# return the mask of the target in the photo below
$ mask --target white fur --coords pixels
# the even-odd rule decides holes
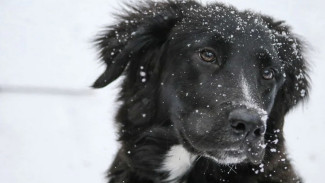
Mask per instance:
[[[241,74],[241,80],[242,80],[241,84],[242,89],[246,102],[250,104],[252,106],[256,106],[253,108],[259,108],[252,96],[250,89],[250,86],[247,81],[243,74]]]
[[[257,111],[261,117],[261,119],[265,125],[268,118],[267,113],[267,112],[258,105],[252,96],[251,89],[250,91],[250,86],[247,81],[242,72],[241,77],[242,82],[241,83],[242,91],[244,95],[245,101],[242,103],[247,107],[253,109]]]
[[[163,162],[162,166],[161,171],[165,171],[169,172],[169,177],[164,181],[167,181],[173,183],[177,182],[177,180],[183,176],[191,167],[193,163],[197,156],[192,154],[185,149],[182,145],[176,145],[171,147],[171,148],[166,155],[165,159]]]
[[[205,154],[204,156],[211,159],[220,164],[226,165],[235,164],[243,162],[246,158],[245,156],[237,157],[229,157],[229,156],[225,154],[223,156],[225,157],[221,158],[216,158],[212,156]]]

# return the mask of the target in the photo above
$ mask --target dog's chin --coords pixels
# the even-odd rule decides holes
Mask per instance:
[[[265,150],[266,145],[264,144],[264,140],[259,141],[254,143],[246,143],[246,145],[237,147],[222,148],[222,149],[218,148],[214,148],[208,147],[207,148],[201,147],[199,148],[189,140],[186,137],[183,133],[179,133],[181,138],[181,141],[184,147],[189,151],[195,154],[214,160],[216,163],[225,165],[234,164],[246,163],[259,164],[263,161]]]
[[[202,155],[206,157],[213,160],[219,164],[225,165],[234,164],[246,163],[259,164],[263,161],[265,150],[261,148],[248,148],[246,149],[229,150],[215,151],[207,152]]]
[[[242,151],[221,151],[217,152],[208,152],[203,155],[204,156],[215,161],[216,163],[224,165],[234,164],[238,164],[247,161],[247,155]]]

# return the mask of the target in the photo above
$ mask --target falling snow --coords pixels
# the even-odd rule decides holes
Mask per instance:
[[[12,96],[2,95],[1,122],[14,132],[19,131],[23,133],[2,133],[2,145],[7,147],[5,152],[3,152],[6,168],[3,168],[5,181],[29,179],[33,182],[45,181],[50,178],[50,182],[59,182],[60,177],[51,176],[52,168],[45,169],[43,175],[37,176],[32,176],[42,163],[47,162],[54,165],[53,168],[61,174],[67,172],[71,175],[78,174],[80,179],[76,180],[75,176],[67,176],[74,182],[88,182],[95,179],[95,182],[103,182],[103,175],[97,172],[103,172],[116,148],[114,133],[106,133],[113,129],[113,123],[108,123],[107,114],[113,114],[113,104],[112,96],[116,94],[111,87],[107,95],[97,91],[93,95],[71,98],[58,96],[45,98],[36,95]],[[59,12],[54,15],[44,10],[48,6],[39,0],[35,0],[27,6],[14,6],[16,3],[8,3],[0,8],[3,12],[7,12],[0,24],[3,30],[0,36],[6,46],[1,47],[1,58],[5,67],[1,73],[8,83],[58,84],[63,87],[68,86],[80,87],[88,86],[98,72],[97,65],[88,58],[92,53],[79,46],[82,45],[88,48],[84,40],[88,40],[92,31],[97,30],[99,25],[106,24],[107,8],[105,4],[95,3],[85,6],[81,3],[72,11],[80,16],[69,16],[72,6],[76,6],[75,1],[69,1],[64,7],[59,1],[50,5]],[[321,133],[322,120],[318,120],[322,114],[319,105],[312,105],[309,110],[296,118],[291,117],[287,124],[297,128],[288,128],[289,136],[294,143],[291,147],[301,173],[310,182],[321,182],[323,175],[321,166],[324,161],[322,154],[317,149],[325,148],[322,142],[312,143]],[[289,1],[274,9],[270,9],[269,2],[246,2],[234,1],[235,4],[243,4],[249,8],[258,6],[263,10],[270,11],[277,17],[289,16],[289,22],[293,24],[293,28],[301,34],[305,34],[307,39],[317,48],[322,49],[322,36],[315,31],[324,29],[322,24],[312,23],[310,19],[320,22],[323,14],[319,7],[323,7],[321,3],[316,5],[313,0],[305,7],[303,2]],[[52,146],[48,146],[48,141],[41,140],[38,136],[46,136],[49,140],[65,150],[67,156],[74,154],[72,161],[53,153],[53,158],[49,159],[34,152],[45,152],[52,153],[56,151]],[[43,70],[49,74],[39,77],[42,72],[31,72],[27,73],[24,64],[39,65],[48,63],[55,73],[55,81],[51,76],[51,71]],[[315,72],[319,72],[319,79],[313,84],[322,86],[322,73],[317,70],[323,66],[323,62],[315,61],[316,68]],[[294,58],[300,59],[299,50],[296,40],[292,39],[292,50],[286,50],[298,55]],[[291,36],[284,31],[270,33],[287,39]],[[51,32],[51,36],[45,39],[33,40],[34,36],[25,35],[46,35]],[[18,151],[15,146],[6,146],[6,141],[16,144],[24,143],[28,150],[22,145]],[[305,97],[307,93],[298,83],[297,90],[301,97]],[[126,41],[127,35],[116,32],[119,42]],[[20,177],[16,177],[10,170],[18,168],[22,173]],[[275,46],[279,48],[283,46],[275,37],[271,36]],[[11,77],[11,72],[21,73],[27,77]],[[107,54],[113,56],[117,55],[122,50],[111,50]],[[11,50],[19,49],[21,53],[12,58]],[[58,40],[76,45],[70,47],[62,46]],[[300,80],[306,77],[301,71],[295,78]],[[71,168],[76,162],[85,162],[78,168]],[[25,115],[34,120],[32,124],[26,123]],[[307,135],[298,135],[299,130],[302,126]],[[52,59],[34,59],[39,54]],[[79,128],[71,128],[70,122],[77,122]],[[69,53],[72,58],[67,61],[66,55],[57,53]],[[78,17],[88,17],[81,21],[72,21]],[[61,27],[60,31],[52,32],[54,26]],[[32,115],[34,111],[43,111],[36,117]],[[135,24],[135,20],[128,20],[125,24]],[[137,36],[137,31],[130,32],[130,36]],[[232,34],[225,39],[233,40],[235,36]],[[45,112],[40,106],[45,105],[49,107]],[[138,74],[142,77],[148,76],[142,71]],[[62,25],[65,21],[69,21],[71,26]],[[321,98],[315,102],[322,104],[324,100]],[[210,27],[211,31],[220,31],[216,28]],[[280,141],[276,139],[270,143],[276,144]],[[65,70],[60,69],[62,65],[67,65]],[[259,23],[261,19],[254,19],[255,23]],[[236,27],[236,31],[242,31],[241,27]],[[141,82],[147,82],[146,78],[141,78]],[[75,73],[81,80],[75,80]],[[87,139],[80,145],[80,139]],[[261,172],[263,167],[253,171]],[[323,58],[323,53],[319,53],[319,58]],[[21,63],[22,67],[16,67],[17,63]],[[34,147],[33,142],[41,145]],[[51,120],[48,116],[57,116]],[[301,144],[307,147],[301,150]],[[92,161],[91,165],[87,165],[87,161]],[[14,34],[16,39],[12,39],[11,34]],[[91,125],[88,124],[87,120],[91,119]],[[33,23],[34,27],[29,25],[29,21]],[[39,45],[48,48],[43,50]],[[270,152],[276,152],[276,149],[271,149]],[[95,157],[90,160],[84,157]],[[300,26],[301,22],[305,22],[304,26]],[[44,125],[43,117],[48,125]],[[28,133],[32,129],[39,130]],[[220,11],[220,6],[214,8]],[[285,13],[289,8],[291,13]],[[283,72],[283,78],[288,77]],[[88,112],[94,110],[94,115]],[[307,120],[308,126],[303,125]],[[23,152],[23,159],[19,158]],[[19,62],[27,59],[28,62]],[[254,33],[254,28],[249,32]],[[81,104],[75,109],[76,104]],[[146,113],[141,115],[146,118]],[[94,131],[99,132],[94,136]],[[131,155],[131,150],[126,152]],[[193,7],[191,11],[197,11]],[[80,31],[76,32],[76,26]],[[139,69],[144,70],[143,65]],[[16,115],[17,111],[22,115]],[[79,149],[87,149],[80,152]],[[280,129],[274,132],[279,133]],[[114,4],[115,1],[108,2]],[[314,92],[322,96],[319,92]],[[24,106],[21,110],[19,106]],[[58,164],[61,168],[57,169]],[[34,16],[39,14],[43,16]],[[27,124],[31,126],[23,126]]]

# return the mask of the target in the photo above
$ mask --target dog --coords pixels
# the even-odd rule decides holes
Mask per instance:
[[[277,21],[270,17],[250,11],[240,11],[233,7],[218,3],[203,5],[193,0],[183,1],[142,2],[136,5],[128,5],[124,13],[118,16],[119,23],[109,27],[98,35],[96,42],[100,58],[108,67],[93,85],[94,89],[104,87],[122,75],[124,76],[119,97],[121,103],[116,118],[121,146],[108,172],[109,183],[214,183],[219,182],[242,183],[292,183],[302,182],[287,157],[283,133],[284,117],[292,108],[306,99],[309,91],[308,65],[304,56],[304,44],[283,21]]]

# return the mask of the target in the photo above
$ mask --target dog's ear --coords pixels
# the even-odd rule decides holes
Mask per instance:
[[[146,58],[141,58],[152,49],[157,49],[166,41],[171,30],[177,22],[182,19],[182,15],[178,2],[174,3],[169,1],[161,3],[148,2],[136,7],[127,5],[128,9],[124,15],[118,15],[120,22],[115,26],[111,26],[96,39],[96,43],[99,49],[100,59],[104,61],[106,65],[106,69],[102,75],[97,79],[93,85],[94,88],[99,88],[104,87],[121,75],[129,63],[131,62],[141,62],[141,60],[149,60]],[[148,65],[145,63],[141,63],[141,64]]]
[[[305,43],[300,40],[291,32],[289,27],[285,25],[283,21],[275,21],[269,17],[262,17],[266,23],[268,27],[272,30],[275,36],[276,41],[275,46],[279,53],[279,57],[282,61],[283,77],[285,77],[285,82],[279,92],[277,98],[275,102],[275,108],[281,108],[283,115],[286,113],[300,102],[307,98],[309,94],[309,87],[308,64],[305,58]]]

